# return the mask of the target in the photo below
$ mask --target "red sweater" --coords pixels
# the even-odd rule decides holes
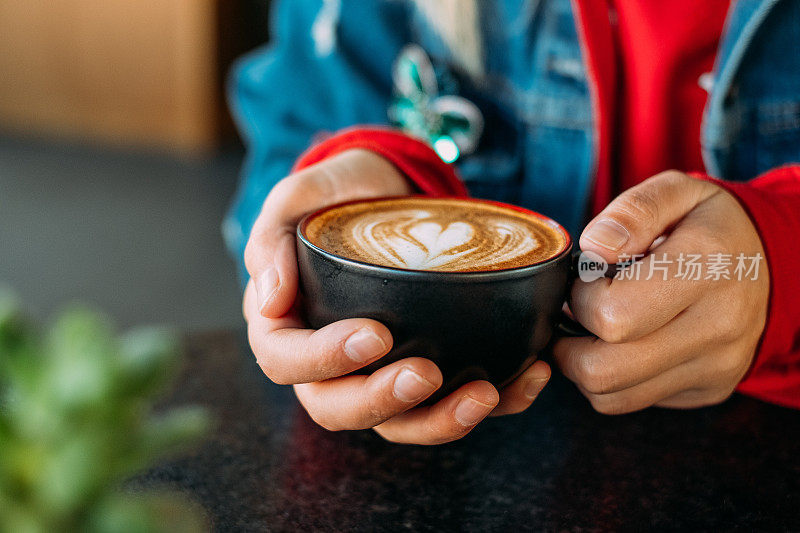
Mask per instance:
[[[631,0],[609,0],[616,19],[614,30],[617,63],[615,115],[612,119],[615,123],[613,174],[617,178],[612,195],[664,170],[673,168],[685,171],[704,171],[700,143],[701,116],[708,94],[698,83],[700,75],[711,72],[730,0],[673,0],[666,2]]]
[[[674,167],[688,172],[701,169],[699,130],[705,94],[697,84],[699,75],[711,69],[728,2],[719,0],[676,0],[666,3],[631,0],[610,0],[608,5],[601,1],[574,2],[592,90],[593,107],[598,114],[599,153],[592,207],[597,214],[621,191],[661,171]],[[736,390],[778,404],[800,409],[800,277],[793,269],[800,264],[800,248],[785,240],[786,235],[800,234],[800,165],[777,168],[746,183],[715,182],[736,196],[750,216],[762,239],[771,278],[767,321],[753,365]],[[351,128],[311,148],[298,161],[294,169],[303,168],[349,148],[372,149],[394,163],[422,192],[433,195],[467,195],[453,167],[443,163],[428,146],[398,132],[382,128]],[[616,26],[609,22],[609,4],[616,9]]]

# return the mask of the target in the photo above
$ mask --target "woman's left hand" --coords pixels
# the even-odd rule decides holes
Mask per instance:
[[[674,170],[653,177],[623,193],[589,223],[580,240],[580,249],[597,253],[610,263],[638,254],[645,254],[637,266],[626,268],[626,275],[574,283],[570,305],[577,319],[598,337],[562,338],[554,345],[554,356],[566,376],[574,382],[598,412],[615,415],[653,406],[691,408],[719,403],[728,398],[750,367],[765,325],[770,286],[764,250],[756,228],[735,197],[711,182],[696,179]],[[691,267],[691,260],[700,265],[699,280],[696,267]]]

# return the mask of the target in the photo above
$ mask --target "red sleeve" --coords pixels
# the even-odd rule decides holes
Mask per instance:
[[[446,163],[425,143],[395,130],[378,127],[355,127],[343,130],[308,149],[296,162],[293,171],[307,167],[349,149],[365,149],[377,153],[394,164],[414,185],[423,194],[434,196],[468,196],[467,189],[458,177],[454,167]]]
[[[762,239],[770,278],[770,293],[766,326],[753,364],[749,372],[737,387],[738,391],[770,402],[800,409],[800,245],[797,241],[800,234],[800,165],[791,165],[774,169],[748,182],[728,182],[717,180],[711,180],[736,196],[751,218]]]

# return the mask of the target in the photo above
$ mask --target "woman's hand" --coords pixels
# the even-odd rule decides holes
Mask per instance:
[[[392,337],[387,328],[374,320],[354,318],[333,323],[316,331],[304,328],[296,307],[298,276],[295,247],[295,227],[300,218],[308,213],[331,204],[358,198],[410,194],[412,190],[408,182],[388,161],[369,151],[352,149],[284,178],[270,193],[254,226],[245,251],[245,263],[252,278],[245,291],[243,306],[251,346],[264,373],[276,383],[293,384],[297,397],[313,419],[323,427],[333,430],[373,428],[386,439],[404,443],[437,444],[461,438],[490,413],[507,414],[519,412],[528,407],[551,375],[548,365],[540,360],[500,393],[487,381],[476,381],[467,384],[432,406],[412,409],[442,385],[442,375],[436,365],[423,356],[403,359],[367,375],[344,375],[367,365],[388,353],[392,345]]]
[[[608,262],[617,262],[619,255],[647,254],[638,268],[638,281],[633,270],[627,274],[634,279],[603,278],[587,283],[576,281],[571,294],[571,308],[578,320],[598,337],[561,339],[554,347],[554,356],[566,375],[575,382],[597,411],[609,414],[627,413],[653,405],[676,408],[690,408],[719,403],[728,398],[749,368],[765,324],[770,281],[761,240],[751,220],[735,198],[718,186],[672,170],[658,175],[624,192],[589,224],[580,239],[581,250],[598,253]],[[701,279],[682,279],[690,269],[686,261],[692,253],[701,255]],[[745,259],[745,269],[758,263],[759,273],[738,271],[740,253]],[[715,273],[712,263],[717,265],[716,273],[726,269],[729,279]]]

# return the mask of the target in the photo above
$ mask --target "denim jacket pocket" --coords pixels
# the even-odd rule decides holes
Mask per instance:
[[[766,99],[735,102],[722,113],[719,120],[714,122],[708,121],[705,128],[702,143],[704,154],[714,166],[709,170],[722,178],[733,181],[747,181],[770,169],[787,164],[800,162],[800,99]]]
[[[755,151],[758,173],[783,165],[791,163],[800,163],[800,100],[791,100],[789,101],[769,101],[758,104],[757,109],[757,131]]]

